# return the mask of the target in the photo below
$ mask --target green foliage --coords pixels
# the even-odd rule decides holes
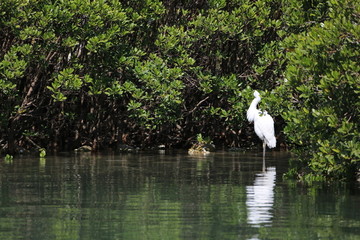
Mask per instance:
[[[74,74],[73,75],[74,70],[73,68],[69,68],[61,71],[52,83],[51,86],[47,86],[48,89],[53,92],[52,97],[57,101],[62,101],[66,100],[66,97],[61,90],[61,88],[68,90],[78,90],[80,89],[82,85],[82,81],[80,77],[78,75]]]
[[[201,133],[199,134],[197,134],[197,143],[200,144],[204,145],[205,144],[212,144],[212,140],[208,137],[203,137]]]
[[[131,117],[137,119],[143,126],[153,129],[163,124],[176,122],[180,117],[179,112],[182,102],[181,91],[184,87],[183,82],[179,80],[183,74],[180,68],[175,67],[173,68],[167,66],[166,62],[154,54],[150,54],[149,60],[135,62],[133,71],[136,78],[140,82],[136,85],[130,82],[126,82],[123,87],[123,91],[131,94],[132,98],[128,104],[128,109]]]
[[[13,162],[13,156],[9,154],[6,154],[5,158],[4,159],[5,163],[7,163],[8,164]]]
[[[359,125],[360,103],[360,85],[359,76],[360,68],[358,62],[360,52],[357,45],[360,38],[359,21],[355,14],[359,9],[359,5],[350,0],[340,3],[336,1],[330,1],[329,18],[325,21],[313,26],[303,33],[290,36],[284,42],[286,47],[293,50],[287,53],[288,64],[285,73],[288,82],[283,85],[289,95],[285,96],[291,105],[282,115],[287,122],[285,130],[289,140],[297,146],[301,153],[307,153],[308,159],[305,164],[309,170],[309,175],[304,177],[310,180],[317,176],[323,176],[336,179],[347,179],[355,177],[360,165],[360,137]]]
[[[16,83],[24,76],[26,68],[28,67],[28,63],[32,49],[32,45],[28,44],[18,46],[14,45],[9,50],[3,57],[2,61],[0,61],[0,90],[4,92],[5,94],[11,92],[10,90],[14,89],[16,87]]]
[[[46,149],[44,148],[40,148],[39,150],[39,154],[40,158],[44,158],[46,155]]]
[[[3,91],[11,89],[20,90],[20,78],[29,83],[40,93],[52,96],[54,108],[62,102],[69,106],[72,112],[77,97],[83,98],[106,95],[125,106],[125,112],[116,113],[130,117],[126,121],[132,127],[150,132],[156,129],[165,129],[183,122],[189,123],[180,127],[184,129],[193,129],[193,124],[203,129],[207,118],[213,123],[221,121],[221,131],[237,131],[243,126],[244,120],[243,110],[247,104],[248,98],[242,96],[251,89],[244,90],[245,86],[256,83],[256,79],[262,80],[261,74],[270,73],[266,67],[258,67],[264,70],[253,72],[252,64],[257,62],[257,54],[272,38],[263,37],[265,33],[280,28],[280,22],[272,16],[278,5],[269,2],[235,1],[209,2],[210,9],[203,8],[199,11],[190,4],[186,7],[176,10],[177,24],[166,23],[166,18],[173,18],[168,14],[174,9],[166,9],[161,1],[132,2],[100,1],[85,2],[77,0],[54,2],[19,3],[12,5],[11,0],[7,0],[2,7],[7,14],[2,23],[7,26],[4,36],[13,35],[19,47],[33,46],[26,54],[18,54],[19,50],[7,51],[6,55],[13,56],[12,64],[16,65],[3,81]],[[23,110],[28,103],[26,97],[16,104]],[[84,121],[76,116],[71,121]],[[193,135],[196,130],[186,134]],[[215,131],[209,135],[217,135]],[[246,75],[254,76],[247,79]]]

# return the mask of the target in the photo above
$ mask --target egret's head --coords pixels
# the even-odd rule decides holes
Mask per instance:
[[[255,98],[260,97],[260,93],[256,90],[254,92],[254,97],[257,97]]]

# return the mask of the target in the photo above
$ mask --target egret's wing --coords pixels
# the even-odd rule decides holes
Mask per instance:
[[[267,114],[264,115],[259,117],[258,119],[259,123],[257,124],[259,129],[264,137],[266,143],[269,148],[274,148],[276,145],[276,139],[274,133],[274,122],[271,116]]]

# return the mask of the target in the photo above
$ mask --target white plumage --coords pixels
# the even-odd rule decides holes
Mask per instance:
[[[264,157],[263,165],[263,169],[265,169],[265,152],[266,144],[269,148],[273,148],[276,147],[276,140],[274,130],[274,122],[272,118],[266,111],[262,111],[258,109],[257,110],[257,105],[260,101],[261,100],[259,92],[255,91],[254,92],[254,99],[250,105],[249,109],[247,111],[247,118],[250,123],[254,121],[254,128],[255,132],[259,138],[263,141],[263,159]]]
[[[263,141],[265,141],[266,145],[270,148],[274,148],[276,145],[276,139],[274,135],[274,122],[271,116],[266,113],[262,113],[265,115],[261,116],[257,116],[255,119],[254,124],[254,128],[255,132],[259,138]]]

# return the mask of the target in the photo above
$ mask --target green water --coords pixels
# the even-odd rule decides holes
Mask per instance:
[[[170,153],[144,153],[93,155],[89,154],[52,156],[45,159],[22,157],[17,157],[11,162],[0,161],[0,239],[123,239],[296,239],[360,239],[360,184],[307,187],[282,180],[282,174],[286,169],[289,158],[287,153],[267,153],[267,171],[262,173],[261,153],[244,153],[221,152],[204,156],[191,156],[184,152]]]

